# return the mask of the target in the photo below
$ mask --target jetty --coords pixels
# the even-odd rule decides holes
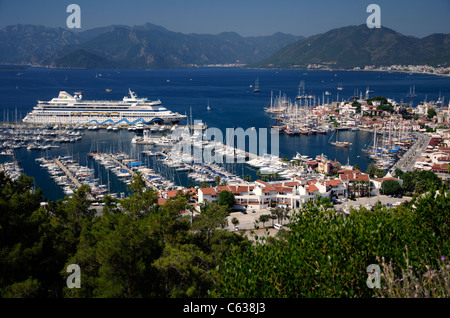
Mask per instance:
[[[118,160],[109,154],[103,153],[103,155],[115,163],[124,170],[125,170],[133,176],[137,173],[131,169],[128,167],[122,162]],[[152,189],[156,191],[158,191],[160,190],[147,179],[143,178],[144,181],[147,187]]]
[[[57,165],[65,174],[77,188],[81,187],[82,184],[79,181],[67,168],[58,158],[54,158],[53,160]],[[93,196],[91,194],[87,194],[89,195],[87,196],[89,200],[95,200]]]

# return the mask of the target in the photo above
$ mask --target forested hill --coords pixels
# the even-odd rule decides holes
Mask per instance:
[[[411,65],[450,66],[450,34],[435,34],[422,38],[407,36],[385,27],[371,29],[365,25],[343,27],[331,30],[325,33],[312,36],[289,45],[268,58],[254,65],[260,67],[281,67],[304,66],[308,64],[321,64],[336,68],[345,68],[362,67],[368,65],[386,66],[391,65]]]

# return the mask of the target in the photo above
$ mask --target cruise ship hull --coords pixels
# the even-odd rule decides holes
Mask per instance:
[[[44,124],[84,124],[89,125],[93,124],[100,125],[131,125],[139,123],[148,124],[178,124],[182,118],[178,116],[141,116],[137,118],[128,116],[125,114],[121,114],[117,116],[111,115],[102,115],[102,116],[90,114],[80,115],[70,115],[64,116],[53,114],[47,112],[43,113],[31,112],[23,120],[24,123]]]
[[[133,125],[138,123],[147,124],[176,124],[187,116],[171,111],[162,106],[160,101],[150,101],[145,98],[137,98],[134,92],[129,91],[131,97],[126,97],[121,101],[84,101],[81,97],[81,93],[77,93],[73,96],[63,91],[61,91],[58,97],[46,102],[40,101],[33,109],[22,121],[26,123],[46,124],[101,125]]]

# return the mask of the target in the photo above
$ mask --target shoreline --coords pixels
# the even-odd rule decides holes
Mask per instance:
[[[424,72],[401,70],[392,70],[370,69],[361,69],[325,68],[291,67],[253,67],[245,65],[236,65],[218,64],[213,66],[205,65],[201,66],[199,65],[195,66],[189,65],[166,67],[160,67],[144,68],[140,67],[134,68],[123,68],[119,67],[105,68],[89,68],[67,67],[59,67],[48,65],[10,64],[0,64],[0,70],[5,70],[34,68],[62,70],[112,70],[136,70],[171,69],[185,69],[208,68],[217,68],[224,69],[235,68],[261,70],[287,70],[310,71],[328,71],[332,72],[335,71],[358,72],[370,72],[393,73],[417,74],[430,75],[445,77],[450,77],[450,73],[446,74],[443,74],[431,72]]]

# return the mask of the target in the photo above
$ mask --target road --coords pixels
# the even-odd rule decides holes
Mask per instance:
[[[424,152],[429,144],[431,137],[423,134],[419,134],[416,141],[408,150],[396,163],[390,170],[393,171],[398,168],[405,172],[408,171],[412,171],[415,163],[423,152]]]

